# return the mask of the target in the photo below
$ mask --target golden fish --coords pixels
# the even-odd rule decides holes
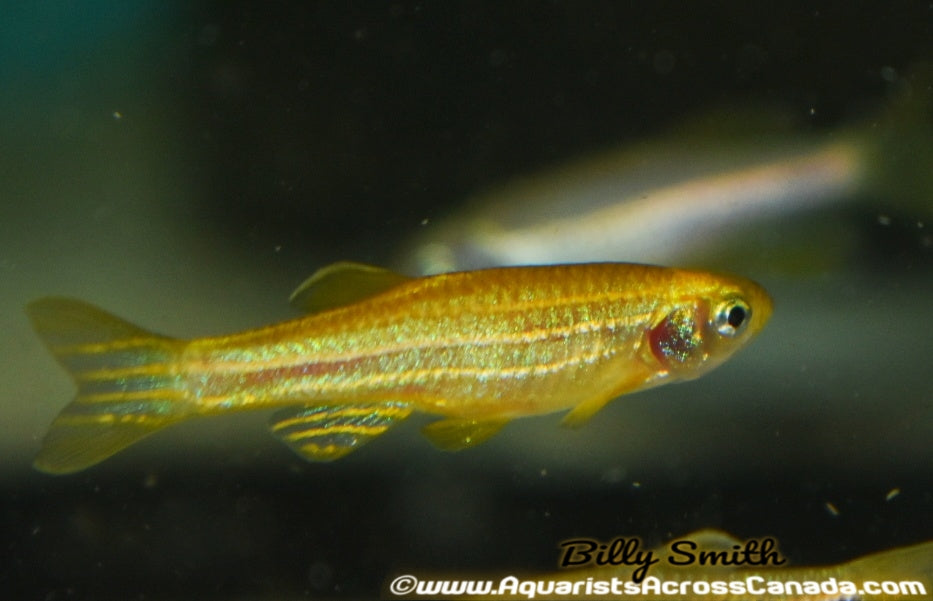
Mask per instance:
[[[49,473],[75,472],[97,463],[160,428],[188,418],[251,409],[286,407],[272,416],[271,431],[305,459],[325,462],[345,455],[416,411],[444,416],[423,430],[438,447],[453,451],[483,442],[513,418],[571,409],[563,423],[581,424],[614,397],[677,380],[692,379],[720,364],[762,328],[771,314],[771,300],[757,284],[736,277],[633,264],[593,264],[491,269],[414,279],[363,264],[339,263],[318,271],[295,291],[291,302],[309,316],[237,334],[184,341],[152,334],[82,302],[63,298],[38,299],[27,307],[33,326],[78,384],[78,397],[53,421],[34,466]]]
[[[818,566],[789,566],[783,557],[772,563],[756,560],[755,554],[743,555],[747,544],[722,531],[707,529],[687,535],[651,552],[654,562],[641,578],[633,576],[632,564],[572,569],[538,575],[508,576],[497,579],[482,577],[469,580],[446,577],[442,580],[404,576],[404,592],[396,582],[388,587],[395,597],[403,599],[422,598],[426,591],[436,592],[429,598],[512,599],[598,599],[712,601],[908,601],[928,599],[933,592],[933,541],[871,554],[838,565]],[[473,594],[462,594],[471,586]]]

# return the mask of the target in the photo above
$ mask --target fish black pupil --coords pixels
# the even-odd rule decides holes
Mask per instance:
[[[728,314],[727,321],[729,325],[736,329],[739,328],[746,318],[746,313],[744,309],[740,307],[736,306],[731,309]]]

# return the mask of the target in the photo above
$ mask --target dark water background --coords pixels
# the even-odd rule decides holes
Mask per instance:
[[[931,204],[904,206],[885,196],[818,218],[842,220],[858,233],[858,252],[845,263],[800,276],[756,274],[777,298],[773,323],[755,344],[708,378],[618,400],[580,431],[565,431],[554,417],[521,420],[482,447],[456,455],[438,452],[418,435],[419,417],[334,465],[305,465],[265,433],[265,415],[243,415],[180,424],[81,474],[56,479],[30,470],[30,462],[50,421],[74,390],[29,329],[21,307],[32,298],[55,293],[81,297],[154,330],[184,337],[229,332],[293,317],[284,299],[309,272],[338,258],[385,264],[405,240],[490,184],[585,153],[650,137],[685,116],[714,106],[775,105],[803,117],[804,129],[826,131],[883,107],[915,64],[933,59],[933,4],[895,1],[856,11],[835,3],[784,2],[769,10],[749,3],[535,2],[490,3],[192,2],[13,3],[0,28],[0,135],[0,325],[3,329],[0,408],[0,589],[6,599],[203,599],[375,597],[384,579],[408,571],[553,571],[560,540],[638,535],[651,545],[702,527],[719,527],[742,538],[773,535],[796,565],[832,562],[933,538],[933,388],[928,375],[933,354]]]

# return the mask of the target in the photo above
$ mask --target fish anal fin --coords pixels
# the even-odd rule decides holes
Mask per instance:
[[[292,293],[289,302],[296,309],[306,313],[314,313],[351,304],[376,295],[411,279],[411,278],[382,268],[353,262],[338,262],[320,269],[307,279]]]
[[[286,409],[276,412],[270,420],[270,432],[306,461],[326,462],[341,458],[383,433],[398,422],[408,417],[412,410],[409,405],[403,403],[388,402],[372,404],[326,405]]]
[[[430,423],[422,429],[422,433],[438,448],[448,451],[459,451],[483,443],[498,432],[510,419],[475,419],[449,418]]]

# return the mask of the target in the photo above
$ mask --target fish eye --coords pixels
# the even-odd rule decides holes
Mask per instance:
[[[717,330],[721,335],[731,337],[740,332],[743,327],[749,320],[751,316],[751,309],[745,302],[739,299],[731,299],[720,305],[716,313],[714,324]]]

